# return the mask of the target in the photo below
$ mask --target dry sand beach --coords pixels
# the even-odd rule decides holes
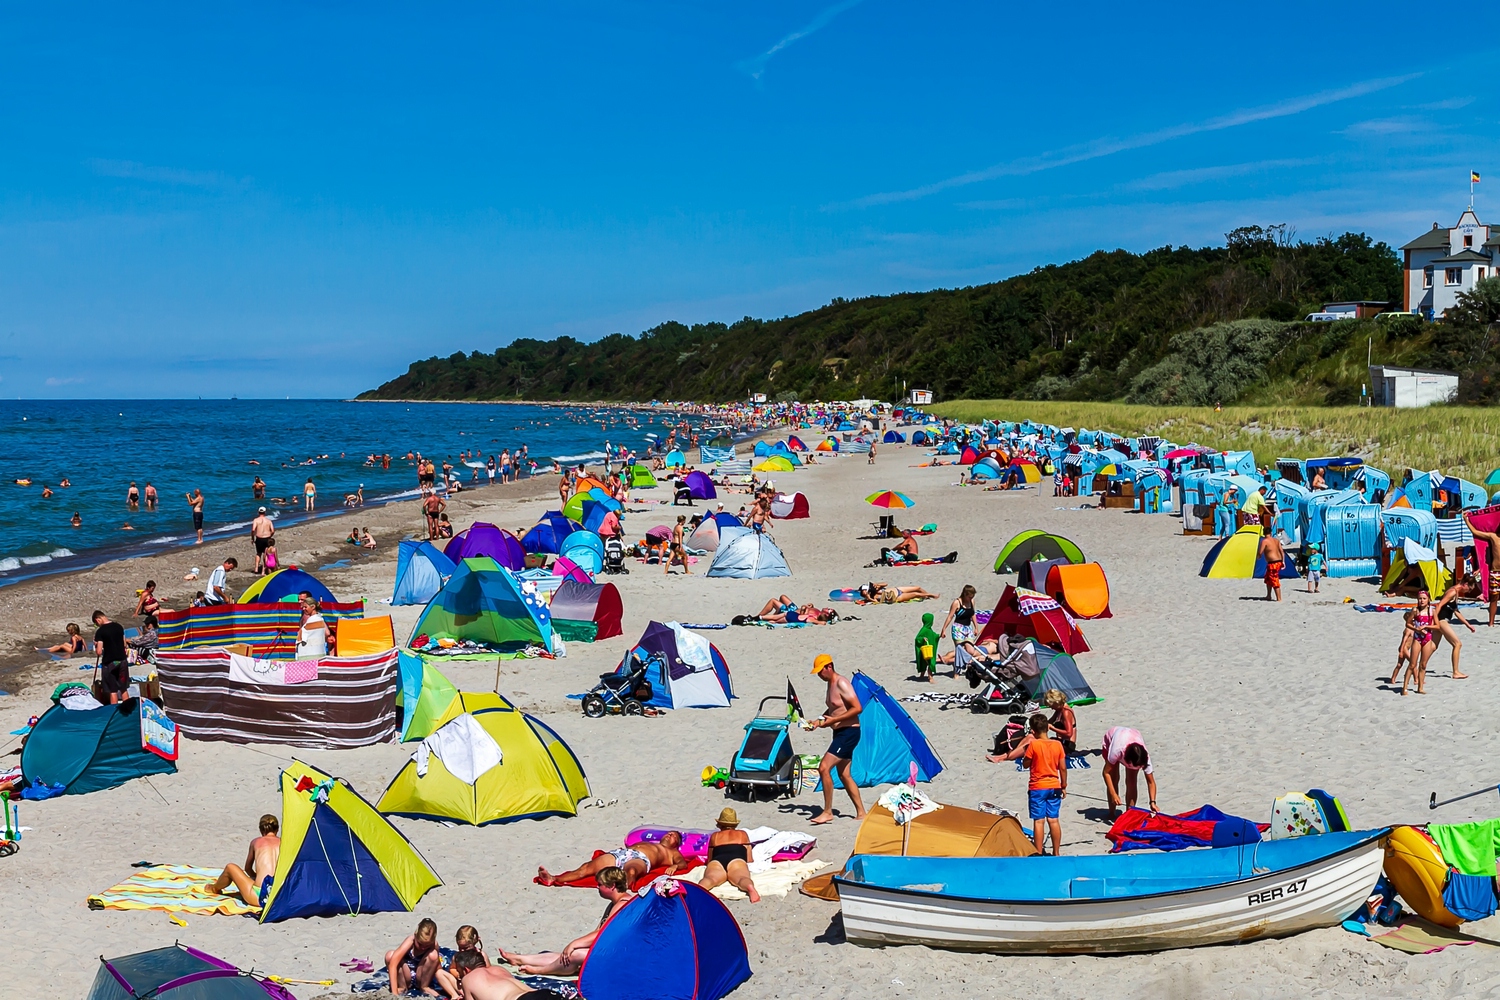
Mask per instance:
[[[180,928],[160,912],[90,912],[85,897],[127,877],[135,860],[210,866],[241,860],[260,814],[279,811],[278,769],[295,755],[342,778],[373,800],[410,753],[396,744],[337,753],[184,741],[178,772],[93,794],[22,805],[23,850],[0,862],[7,886],[0,925],[14,958],[11,997],[78,997],[95,975],[97,958],[183,941],[260,971],[341,985],[297,988],[299,997],[346,995],[352,976],[338,966],[353,957],[378,960],[427,915],[448,945],[458,924],[476,924],[489,951],[554,949],[594,926],[601,906],[594,892],[532,885],[539,863],[555,871],[586,859],[639,824],[710,827],[725,799],[698,781],[705,764],[726,765],[761,697],[783,692],[789,676],[809,710],[821,703],[821,683],[807,675],[814,654],[830,652],[844,673],[863,670],[895,694],[968,690],[963,680],[915,684],[911,640],[925,611],[941,619],[962,585],[974,583],[979,607],[992,607],[1005,583],[990,570],[999,547],[1018,530],[1039,526],[1071,537],[1110,574],[1114,618],[1083,624],[1093,650],[1078,661],[1103,702],[1078,709],[1081,745],[1094,747],[1110,725],[1137,727],[1151,748],[1164,812],[1208,804],[1263,821],[1275,795],[1320,786],[1340,796],[1355,826],[1490,817],[1500,804],[1484,796],[1429,814],[1426,801],[1494,782],[1494,726],[1500,715],[1500,634],[1483,626],[1465,641],[1463,682],[1446,679],[1446,649],[1435,658],[1427,696],[1400,698],[1380,685],[1393,664],[1400,616],[1358,613],[1341,599],[1371,600],[1371,584],[1329,579],[1318,596],[1287,580],[1284,604],[1265,604],[1260,582],[1203,580],[1196,574],[1210,539],[1181,537],[1177,518],[1069,507],[1044,488],[1009,493],[957,487],[954,468],[919,469],[920,449],[882,446],[876,466],[851,456],[777,478],[810,497],[812,519],[773,524],[794,576],[766,581],[704,580],[705,560],[686,578],[633,562],[631,575],[613,578],[625,600],[624,638],[569,645],[566,659],[506,662],[498,689],[557,730],[579,754],[600,805],[571,818],[473,828],[396,818],[395,822],[445,879],[414,912],[259,924],[246,918],[192,917]],[[843,942],[836,905],[794,894],[728,905],[744,930],[754,973],[735,998],[973,997],[1500,997],[1500,950],[1482,944],[1411,958],[1334,929],[1248,945],[1125,957],[1002,958],[905,947],[871,951]],[[732,628],[708,634],[728,659],[739,698],[729,710],[681,710],[656,718],[585,719],[568,694],[586,690],[652,619],[713,622],[755,612],[774,594],[826,605],[828,592],[872,578],[940,591],[942,602],[842,608],[859,620],[802,629]],[[169,600],[194,590],[180,576],[232,553],[250,566],[250,543],[236,540],[0,590],[0,614],[14,655],[94,608],[123,612],[134,588],[153,575]],[[948,766],[926,791],[936,799],[970,807],[987,800],[1025,816],[1025,774],[983,758],[1001,719],[919,703],[907,706]],[[421,522],[413,504],[288,528],[279,544],[285,559],[317,566],[352,557],[343,540],[351,520],[370,525],[383,547],[320,575],[342,599],[365,597],[369,614],[386,614],[398,538]],[[957,565],[865,570],[879,549],[864,496],[884,487],[906,491],[918,504],[900,523],[938,522],[938,533],[922,539],[924,555],[959,550]],[[459,527],[476,517],[512,528],[530,525],[555,502],[555,479],[541,485],[462,496],[451,509]],[[1066,852],[1104,852],[1103,788],[1096,768],[1072,772],[1062,820]],[[0,699],[8,731],[44,709],[53,684],[85,676],[73,665],[51,663],[0,684],[20,693]],[[804,830],[819,801],[810,789],[793,801],[735,803],[745,824]],[[841,864],[857,829],[841,798],[839,821],[819,829],[814,858]],[[490,690],[495,669],[451,664],[446,672],[462,688]],[[632,534],[668,519],[666,508],[629,517]],[[798,752],[822,752],[827,735],[793,733]],[[421,609],[395,608],[398,638],[405,638]],[[1500,917],[1467,926],[1475,935],[1500,940]]]

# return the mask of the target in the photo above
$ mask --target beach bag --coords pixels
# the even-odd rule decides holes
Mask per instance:
[[[1022,715],[1012,715],[1003,729],[995,735],[992,755],[1001,756],[1012,752],[1025,736],[1028,730],[1027,716]]]

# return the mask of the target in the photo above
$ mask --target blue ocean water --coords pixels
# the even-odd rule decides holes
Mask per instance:
[[[526,444],[531,458],[544,465],[601,459],[606,441],[644,451],[648,432],[662,435],[677,416],[622,408],[557,407],[522,404],[375,403],[322,400],[0,401],[0,586],[41,573],[92,565],[130,550],[152,551],[193,542],[191,510],[183,495],[197,487],[205,493],[205,537],[243,531],[262,501],[252,499],[252,480],[258,473],[267,484],[267,497],[299,498],[307,478],[315,480],[320,514],[340,507],[344,495],[363,485],[366,504],[416,494],[416,475],[408,451],[458,465],[465,450],[485,457]],[[127,509],[127,488],[133,480],[142,491],[151,482],[160,496],[157,511]],[[270,505],[280,524],[300,518],[300,501],[295,507]],[[385,452],[392,456],[391,468],[367,467],[366,457]],[[80,514],[81,527],[71,526],[73,512]]]

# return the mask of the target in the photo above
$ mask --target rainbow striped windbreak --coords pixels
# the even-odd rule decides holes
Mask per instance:
[[[301,617],[300,606],[294,603],[264,603],[214,606],[177,611],[161,610],[159,618],[159,648],[167,650],[218,647],[235,644],[248,644],[254,657],[265,659],[291,659],[294,655]],[[320,609],[325,619],[364,618],[364,602],[350,603],[323,603]]]

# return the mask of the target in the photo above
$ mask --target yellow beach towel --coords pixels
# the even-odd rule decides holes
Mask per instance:
[[[261,908],[245,904],[237,894],[229,896],[209,893],[209,886],[221,873],[221,869],[173,865],[157,865],[137,873],[123,882],[88,898],[87,903],[90,909],[155,910],[203,915],[219,914],[230,915],[256,914]]]

